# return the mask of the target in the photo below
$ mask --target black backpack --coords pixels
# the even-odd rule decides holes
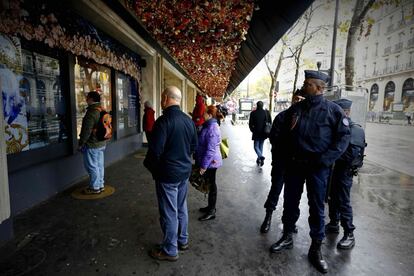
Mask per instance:
[[[351,137],[350,144],[357,146],[359,150],[358,154],[354,157],[351,163],[351,169],[354,175],[355,175],[359,172],[358,171],[363,165],[365,154],[364,154],[367,144],[365,140],[365,133],[363,129],[360,125],[353,122],[352,121],[350,125],[351,133]]]

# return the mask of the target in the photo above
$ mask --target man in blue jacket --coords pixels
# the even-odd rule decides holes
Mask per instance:
[[[350,198],[351,187],[353,183],[354,167],[362,166],[362,162],[364,155],[363,153],[366,146],[365,137],[365,133],[362,127],[351,120],[350,115],[352,101],[345,99],[340,99],[334,102],[340,106],[344,111],[350,122],[351,137],[349,145],[344,154],[336,161],[332,174],[332,180],[329,204],[329,212],[330,222],[325,226],[326,232],[335,234],[339,233],[339,220],[344,230],[344,235],[337,245],[338,249],[351,249],[355,244],[354,232],[355,228],[353,221],[353,213]]]
[[[164,236],[163,241],[160,247],[155,249],[150,252],[150,256],[158,260],[176,261],[178,258],[178,250],[184,250],[188,249],[188,223],[187,198],[188,179],[191,173],[192,165],[192,154],[195,150],[197,145],[197,137],[195,125],[191,119],[184,113],[180,110],[181,92],[177,87],[171,86],[166,88],[162,94],[161,105],[164,114],[156,120],[153,130],[152,139],[143,165],[151,172],[156,184],[156,188],[160,217],[160,223]]]
[[[309,218],[310,234],[312,241],[308,254],[309,261],[322,273],[328,272],[328,266],[322,255],[321,250],[322,241],[325,237],[324,210],[324,202],[327,190],[328,179],[332,165],[345,151],[349,143],[350,135],[349,122],[343,111],[338,105],[327,100],[322,95],[329,77],[320,71],[305,70],[305,79],[303,88],[305,99],[289,108],[286,113],[281,134],[287,151],[286,162],[284,205],[282,220],[284,226],[283,235],[280,240],[271,246],[270,251],[277,252],[294,247],[292,235],[295,229],[295,224],[299,217],[299,205],[304,183],[306,182],[309,208]]]

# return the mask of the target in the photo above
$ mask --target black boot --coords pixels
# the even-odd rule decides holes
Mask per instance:
[[[316,269],[322,273],[327,273],[328,269],[328,266],[326,262],[323,258],[321,251],[321,247],[322,241],[320,240],[312,240],[312,243],[308,253],[308,258],[311,263]]]
[[[338,242],[337,247],[339,249],[350,249],[354,247],[355,243],[355,238],[352,232],[345,232],[343,238]]]
[[[329,223],[325,225],[325,231],[326,233],[337,234],[339,233],[339,226],[337,222],[330,221]]]
[[[293,248],[293,244],[292,233],[288,232],[290,233],[283,233],[282,238],[281,236],[280,240],[273,244],[270,248],[270,252],[275,253],[280,252],[285,249],[289,249]]]
[[[215,217],[216,209],[211,210],[209,211],[199,218],[199,221],[204,221],[211,220],[215,219],[216,215]]]
[[[265,157],[261,156],[263,157],[260,157],[260,166],[261,168],[264,164]]]
[[[268,210],[267,209],[265,218],[261,226],[260,231],[262,233],[267,233],[269,230],[270,229],[272,216],[273,210]]]

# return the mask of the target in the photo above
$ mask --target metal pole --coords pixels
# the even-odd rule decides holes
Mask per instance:
[[[335,14],[333,28],[333,36],[331,53],[331,57],[330,74],[330,79],[329,86],[333,86],[334,82],[335,64],[336,51],[336,47],[337,27],[338,16],[339,4],[339,0],[336,0],[335,10]]]

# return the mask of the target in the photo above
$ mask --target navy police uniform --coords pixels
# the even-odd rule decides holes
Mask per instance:
[[[345,152],[335,163],[335,164],[332,176],[332,183],[329,204],[329,208],[330,226],[337,226],[339,221],[340,221],[346,235],[347,234],[352,233],[356,227],[353,224],[353,215],[350,200],[350,192],[353,180],[352,161],[356,159],[361,152],[361,148],[365,148],[365,133],[361,126],[354,123],[350,119],[350,126],[351,136],[349,146]],[[344,109],[350,109],[352,102],[346,99],[341,99],[334,102]]]
[[[309,215],[310,235],[312,239],[320,241],[325,237],[324,224],[324,204],[331,167],[336,160],[341,156],[348,146],[350,135],[349,122],[344,113],[338,105],[327,100],[321,95],[310,96],[289,108],[286,115],[284,132],[289,153],[287,168],[285,176],[285,197],[282,221],[284,225],[284,232],[290,233],[294,231],[295,224],[299,217],[299,204],[305,181],[306,181],[309,209]],[[323,74],[316,71],[305,71],[305,78],[313,78],[325,80]]]

